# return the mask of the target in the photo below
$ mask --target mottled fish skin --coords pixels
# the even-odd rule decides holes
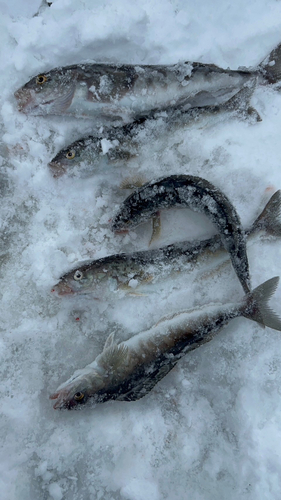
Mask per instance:
[[[115,165],[118,162],[127,162],[130,158],[135,157],[138,152],[139,147],[139,143],[135,136],[144,129],[146,120],[142,118],[132,123],[119,127],[106,128],[100,133],[95,136],[89,136],[78,140],[72,143],[58,153],[51,161],[49,165],[54,177],[59,177],[66,173],[71,176],[87,176],[101,168],[105,169],[106,167]]]
[[[39,74],[14,93],[18,103],[19,110],[27,114],[42,115],[70,115],[83,118],[95,118],[97,127],[106,123],[115,125],[128,123],[157,110],[162,110],[172,107],[190,108],[221,105],[227,102],[232,98],[243,88],[258,78],[262,82],[274,83],[280,79],[280,45],[268,57],[265,62],[260,65],[254,70],[239,70],[235,71],[222,69],[212,64],[206,64],[194,62],[181,63],[171,66],[91,64],[80,64],[58,68]]]
[[[254,88],[249,85],[239,92],[225,104],[218,106],[207,106],[203,108],[192,108],[186,111],[171,109],[164,112],[160,112],[146,118],[140,118],[132,123],[119,127],[103,128],[101,132],[75,141],[59,152],[51,161],[49,165],[54,177],[59,177],[65,174],[74,177],[87,177],[98,171],[119,165],[128,165],[129,161],[139,155],[141,146],[147,145],[161,137],[165,142],[165,137],[169,137],[171,133],[184,128],[199,120],[201,116],[214,118],[219,121],[226,113],[229,119],[230,115],[252,121],[261,121],[259,114],[248,105]]]
[[[51,395],[50,399],[55,400],[54,409],[78,409],[87,403],[93,405],[111,400],[128,401],[138,400],[150,392],[155,385],[173,368],[180,358],[188,352],[211,340],[218,331],[233,318],[242,316],[280,331],[281,327],[281,320],[269,307],[267,303],[277,287],[280,278],[276,277],[267,281],[245,296],[241,302],[222,305],[211,305],[192,311],[184,311],[176,313],[169,317],[164,318],[151,328],[132,337],[128,340],[117,344],[112,334],[108,337],[103,352],[90,364],[83,369],[76,371],[72,377],[64,383]]]
[[[86,263],[82,263],[74,269],[63,275],[53,289],[60,296],[78,294],[92,294],[97,298],[124,288],[129,293],[134,293],[134,288],[130,286],[130,283],[134,285],[157,280],[173,272],[180,272],[192,268],[198,261],[205,260],[210,256],[212,260],[216,255],[226,252],[219,234],[205,240],[194,242],[185,241],[175,244],[168,245],[162,248],[135,252],[131,254],[120,254],[112,255]],[[247,240],[257,233],[262,233],[280,238],[281,234],[280,214],[281,208],[281,192],[279,189],[270,199],[262,211],[250,227],[245,232]]]
[[[113,231],[121,231],[131,229],[155,216],[159,210],[175,207],[188,208],[205,214],[215,225],[219,231],[223,244],[230,255],[233,266],[245,292],[250,290],[250,279],[245,237],[238,213],[225,195],[215,186],[205,179],[196,176],[184,175],[173,175],[146,184],[127,197],[112,220],[111,227]]]

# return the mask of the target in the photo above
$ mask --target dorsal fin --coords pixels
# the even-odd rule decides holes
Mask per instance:
[[[128,357],[128,349],[127,345],[123,344],[116,344],[112,343],[110,346],[104,349],[100,356],[99,364],[103,365],[103,368],[108,371],[117,374],[118,371],[123,368],[124,364],[126,364]]]
[[[107,338],[104,345],[103,351],[104,351],[110,347],[111,347],[116,343],[115,340],[115,334],[113,331]]]

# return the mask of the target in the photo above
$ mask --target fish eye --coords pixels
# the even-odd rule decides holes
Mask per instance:
[[[82,279],[83,277],[83,273],[81,271],[77,270],[74,275],[74,279],[78,281]]]
[[[77,401],[81,401],[84,397],[84,393],[79,391],[80,392],[78,392],[74,395],[74,399]]]
[[[44,75],[38,75],[36,78],[36,83],[41,85],[42,84],[46,82],[47,81],[47,77]]]
[[[66,158],[69,159],[73,159],[75,156],[75,151],[73,150],[69,150],[66,155]]]

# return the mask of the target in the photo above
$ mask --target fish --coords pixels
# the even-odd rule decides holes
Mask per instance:
[[[245,292],[249,292],[251,288],[245,236],[238,213],[227,197],[215,186],[205,179],[196,176],[186,175],[172,175],[145,184],[136,190],[124,200],[111,222],[111,228],[113,232],[127,231],[152,218],[154,219],[154,228],[152,239],[160,232],[159,210],[173,207],[188,208],[206,215],[218,229],[223,243],[230,256],[232,264],[239,280]]]
[[[56,391],[50,395],[50,400],[55,400],[53,409],[80,409],[87,404],[91,406],[111,400],[124,401],[135,401],[147,395],[154,387],[177,363],[182,356],[209,341],[232,319],[241,316],[281,332],[281,319],[268,307],[268,301],[275,291],[279,281],[279,277],[274,277],[260,285],[238,302],[221,305],[213,304],[198,308],[192,311],[180,311],[162,319],[151,328],[136,335],[123,342],[117,343],[112,333],[108,337],[103,350],[93,361],[83,369],[77,370],[72,377],[58,387]]]
[[[88,63],[76,64],[45,71],[32,78],[14,94],[20,111],[27,114],[38,115],[64,115],[95,119],[95,126],[126,124],[159,110],[164,110],[177,107],[185,110],[210,106],[219,106],[225,104],[242,89],[248,86],[254,90],[256,84],[278,84],[281,74],[281,43],[254,69],[241,68],[237,70],[223,69],[213,64],[206,64],[199,62],[186,62],[173,65],[145,65]]]
[[[132,295],[138,295],[138,291],[142,284],[154,283],[174,272],[178,273],[192,269],[199,263],[206,262],[209,257],[212,264],[215,259],[228,256],[219,233],[210,238],[200,241],[185,241],[165,246],[161,248],[139,251],[127,254],[123,253],[108,256],[94,260],[80,263],[73,269],[61,276],[59,281],[52,289],[59,297],[70,296],[77,294],[93,294],[95,298],[122,291]],[[247,242],[256,241],[256,236],[263,235],[281,238],[281,232],[280,214],[281,208],[281,191],[277,190],[272,196],[250,227],[245,230]]]
[[[78,139],[61,150],[56,155],[48,164],[52,174],[56,178],[66,174],[72,177],[87,177],[101,171],[106,171],[113,167],[126,164],[138,157],[142,147],[153,144],[153,148],[157,147],[156,141],[160,138],[166,142],[170,134],[180,130],[199,120],[202,115],[215,117],[215,119],[222,119],[226,114],[229,119],[231,113],[234,117],[238,115],[246,120],[255,121],[261,121],[260,116],[251,108],[249,103],[253,90],[249,85],[240,91],[225,104],[218,106],[207,106],[203,108],[192,108],[186,111],[174,109],[156,113],[149,117],[140,118],[132,123],[116,127],[103,127],[97,134]],[[159,147],[162,151],[163,142]]]

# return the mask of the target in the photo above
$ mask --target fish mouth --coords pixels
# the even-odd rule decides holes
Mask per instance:
[[[18,89],[14,94],[14,95],[18,102],[18,110],[25,113],[32,105],[32,101],[34,101],[34,96],[33,96],[31,91],[30,90]]]
[[[54,409],[58,409],[62,410],[63,409],[67,409],[69,410],[77,406],[75,402],[73,401],[67,401],[68,392],[66,391],[62,391],[51,394],[48,399],[54,400],[58,400],[54,403],[53,407]]]
[[[63,401],[61,401],[60,393],[54,393],[49,396],[49,399],[54,400],[58,399],[57,400],[53,406],[54,409],[60,409],[64,407],[63,404],[64,404]]]
[[[66,174],[66,170],[62,164],[58,162],[54,162],[50,161],[48,165],[51,171],[54,178],[58,178]]]
[[[58,296],[73,295],[75,294],[74,290],[68,285],[65,283],[62,282],[56,285],[55,285],[51,291],[52,293],[55,292]]]
[[[46,95],[46,100],[42,99],[41,94],[37,94],[34,90],[24,89],[20,89],[15,92],[14,95],[18,102],[18,108],[20,112],[27,113],[33,113],[38,115],[51,114],[59,114],[63,113],[68,109],[72,102],[75,91],[75,85],[72,85],[69,90],[65,93],[61,95],[56,95],[52,98],[48,99]]]

